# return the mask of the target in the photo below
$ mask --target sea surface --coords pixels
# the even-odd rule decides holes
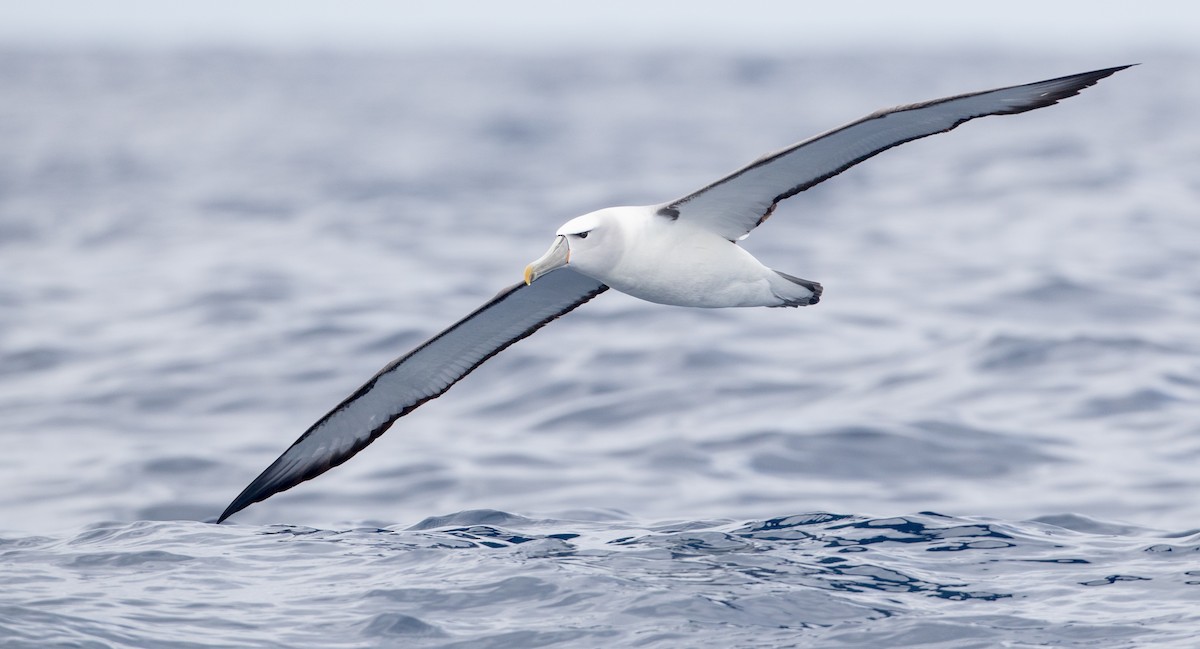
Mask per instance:
[[[886,153],[788,201],[743,244],[772,267],[825,284],[821,304],[805,309],[687,310],[644,303],[611,291],[498,356],[341,467],[216,525],[207,522],[309,425],[383,366],[517,280],[566,219],[607,205],[656,203],[684,195],[764,153],[888,106],[1134,62],[1080,54],[871,54],[779,57],[689,53],[560,55],[0,49],[0,647],[150,648],[605,647],[1200,647],[1200,77],[1196,55],[1157,53],[1059,105],[1021,115],[987,118]]]

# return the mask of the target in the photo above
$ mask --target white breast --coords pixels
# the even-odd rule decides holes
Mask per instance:
[[[626,230],[621,253],[614,266],[597,279],[620,291],[647,301],[678,306],[703,307],[770,306],[779,305],[779,299],[771,291],[771,277],[775,274],[742,248],[708,229],[657,215],[648,210],[635,215],[627,213],[622,220]]]

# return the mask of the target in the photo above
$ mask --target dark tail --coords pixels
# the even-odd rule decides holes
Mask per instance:
[[[813,305],[818,303],[824,289],[820,283],[800,278],[775,270],[776,273],[783,278],[810,291],[812,295],[806,298],[802,298],[795,300],[791,300],[780,306],[798,306]]]

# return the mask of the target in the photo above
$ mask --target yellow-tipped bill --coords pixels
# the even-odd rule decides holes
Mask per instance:
[[[530,284],[539,277],[568,264],[570,253],[566,238],[562,235],[558,235],[549,250],[541,257],[527,266],[524,272],[524,278],[526,285]]]

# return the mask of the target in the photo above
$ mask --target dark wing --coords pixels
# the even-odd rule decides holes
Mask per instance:
[[[548,274],[530,285],[520,283],[505,289],[477,310],[406,355],[392,362],[349,397],[313,425],[286,451],[239,494],[220,516],[218,523],[248,506],[317,476],[344,462],[384,433],[395,421],[429,400],[437,397],[492,356],[606,290],[607,286],[564,267]]]
[[[960,95],[878,111],[862,119],[768,155],[696,192],[660,207],[659,214],[701,223],[730,240],[740,239],[769,217],[778,202],[807,189],[883,151],[909,141],[948,131],[967,121],[978,117],[1019,113],[1055,104],[1108,76],[1129,66],[1121,66],[1023,85]]]

